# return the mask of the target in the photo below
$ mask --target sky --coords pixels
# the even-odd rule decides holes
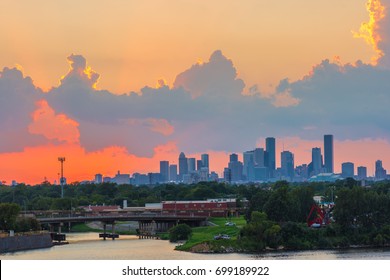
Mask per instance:
[[[93,179],[96,172],[112,177],[115,173],[158,172],[160,159],[176,164],[181,150],[189,157],[199,157],[203,153],[209,153],[211,169],[221,174],[230,153],[238,153],[264,146],[266,137],[273,136],[277,142],[277,165],[281,165],[279,153],[284,149],[294,153],[296,165],[310,162],[312,147],[322,147],[323,134],[333,134],[335,141],[335,171],[340,172],[342,162],[350,161],[367,167],[369,176],[373,174],[375,160],[381,159],[385,168],[390,169],[390,57],[390,0],[268,1],[259,0],[227,1],[178,0],[166,1],[114,0],[109,2],[96,0],[74,1],[13,1],[5,0],[0,2],[0,131],[0,180],[9,183],[14,180],[31,184],[57,180],[60,167],[57,157],[65,157],[65,176],[69,182]]]

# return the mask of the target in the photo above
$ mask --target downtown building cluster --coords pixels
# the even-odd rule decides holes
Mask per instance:
[[[350,177],[360,180],[364,180],[369,179],[367,172],[367,167],[358,165],[356,174],[354,163],[350,162],[345,162],[341,164],[341,174],[335,174],[334,169],[334,142],[333,135],[324,135],[323,142],[323,154],[321,147],[312,147],[311,162],[297,166],[294,164],[294,155],[291,151],[283,150],[280,154],[280,166],[276,167],[276,139],[268,136],[265,140],[265,147],[260,147],[247,151],[243,152],[241,162],[237,153],[230,154],[229,161],[223,171],[222,178],[214,171],[210,171],[210,160],[208,154],[202,154],[200,159],[192,158],[187,158],[182,151],[178,158],[178,164],[172,164],[168,161],[160,161],[160,172],[144,174],[134,173],[134,175],[117,173],[114,178],[108,177],[104,177],[100,174],[96,174],[94,183],[109,182],[120,184],[151,185],[168,182],[189,184],[204,181],[221,181],[232,183],[271,182],[282,180],[293,182],[316,181],[334,181]],[[381,159],[375,162],[375,176],[370,178],[374,180],[382,180],[388,178],[387,171],[383,168]]]
[[[280,154],[280,167],[276,168],[275,164],[276,154],[276,140],[272,137],[265,138],[265,148],[257,148],[243,153],[243,162],[238,161],[238,154],[231,154],[228,166],[224,169],[224,173],[223,177],[225,181],[233,183],[248,182],[267,182],[271,181],[284,180],[292,182],[317,181],[334,181],[351,177],[360,180],[364,180],[368,179],[366,166],[358,166],[356,175],[354,164],[350,162],[346,162],[342,163],[341,168],[342,172],[339,174],[335,174],[334,169],[334,144],[333,135],[324,135],[323,148],[324,154],[320,147],[313,147],[312,150],[311,162],[297,166],[294,164],[294,155],[291,151],[283,150]],[[375,162],[375,177],[370,178],[376,180],[388,179],[387,171],[383,168],[381,159]]]

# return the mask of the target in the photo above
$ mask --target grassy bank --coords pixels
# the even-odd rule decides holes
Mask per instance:
[[[228,220],[236,224],[235,226],[224,226],[227,221],[225,218],[211,218],[209,221],[216,226],[210,226],[193,228],[192,234],[189,240],[185,244],[181,245],[176,248],[178,250],[189,251],[196,246],[200,244],[208,244],[208,246],[215,247],[221,246],[228,247],[234,247],[236,243],[237,237],[239,233],[241,228],[246,224],[244,217],[240,217],[236,218],[232,218]],[[226,234],[230,236],[230,240],[214,240],[214,236],[219,234]]]
[[[82,223],[80,224],[76,224],[72,225],[71,230],[72,232],[76,232],[80,233],[85,232],[96,232],[100,233],[103,232],[103,229],[98,229],[90,227],[86,224]],[[122,235],[136,235],[136,231],[130,230],[115,230],[115,233]],[[112,232],[109,230],[107,230],[107,232]]]

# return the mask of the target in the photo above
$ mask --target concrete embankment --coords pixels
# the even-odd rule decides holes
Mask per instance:
[[[47,248],[53,246],[51,237],[49,233],[38,233],[40,234],[35,234],[19,236],[1,237],[0,240],[0,253],[5,253],[26,250],[43,248]]]

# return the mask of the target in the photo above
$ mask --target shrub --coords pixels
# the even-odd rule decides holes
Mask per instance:
[[[169,230],[169,238],[170,242],[175,242],[179,240],[187,240],[190,236],[192,234],[192,230],[191,227],[185,224],[180,224],[174,227]]]

